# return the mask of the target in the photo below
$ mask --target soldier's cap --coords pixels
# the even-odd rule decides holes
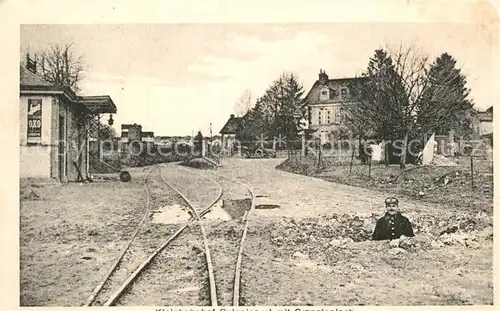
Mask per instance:
[[[389,197],[385,199],[385,204],[388,205],[398,204],[399,202],[397,198],[395,197]]]

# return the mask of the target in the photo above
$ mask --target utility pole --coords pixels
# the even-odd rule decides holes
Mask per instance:
[[[100,160],[101,156],[101,151],[100,144],[101,146],[100,133],[101,128],[100,121],[100,117],[101,117],[99,113],[97,115],[97,148],[98,157]]]
[[[210,142],[212,142],[212,124],[210,121],[210,129],[209,127],[210,131]]]

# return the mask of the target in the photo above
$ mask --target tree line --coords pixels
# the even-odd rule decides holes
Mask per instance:
[[[443,53],[431,63],[428,56],[422,53],[414,46],[407,48],[400,46],[396,51],[389,48],[375,50],[373,56],[369,59],[367,67],[358,79],[354,79],[347,85],[354,100],[343,104],[343,125],[334,133],[340,138],[374,139],[380,141],[401,141],[402,146],[399,158],[402,169],[408,162],[408,142],[422,137],[426,134],[434,133],[447,135],[452,130],[456,136],[469,137],[472,133],[472,119],[474,115],[473,103],[469,98],[466,77],[456,65],[456,61],[449,53]],[[286,136],[288,141],[295,139],[300,130],[298,122],[302,118],[308,118],[307,104],[303,97],[304,89],[296,73],[284,73],[271,83],[262,96],[258,98],[253,106],[244,101],[244,106],[241,100],[235,104],[237,108],[250,107],[243,115],[242,123],[237,133],[237,138],[241,141],[254,141],[259,137],[275,137],[281,134]],[[391,144],[385,144],[386,164],[390,160],[386,157],[391,153]],[[424,140],[417,148],[423,148]],[[243,98],[248,98],[247,92]]]
[[[457,61],[449,53],[443,53],[431,62],[428,56],[418,51],[415,45],[404,49],[401,45],[396,51],[389,48],[377,49],[369,60],[366,68],[359,78],[348,85],[355,104],[344,104],[343,126],[334,133],[340,138],[376,139],[382,141],[402,140],[404,146],[408,146],[408,142],[429,133],[447,134],[452,129],[457,136],[467,137],[472,131],[471,125],[474,114],[473,103],[469,98],[466,77],[456,65]],[[298,140],[299,121],[310,118],[304,96],[304,88],[297,74],[292,72],[285,72],[272,81],[264,93],[253,102],[251,92],[247,89],[238,100],[235,106],[236,113],[243,118],[236,135],[240,141],[253,142],[261,138],[286,137],[286,141]],[[83,57],[75,52],[72,44],[50,46],[47,50],[37,54],[39,62],[38,73],[46,80],[55,85],[67,86],[79,92],[85,69]],[[404,148],[400,158],[402,168],[407,162],[407,148]],[[106,124],[102,136],[113,135]],[[389,154],[391,150],[386,150],[385,155]]]

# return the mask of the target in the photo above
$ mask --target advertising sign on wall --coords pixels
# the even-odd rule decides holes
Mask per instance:
[[[42,124],[42,99],[28,99],[28,121],[27,134],[28,142],[32,142],[37,143],[41,142]]]

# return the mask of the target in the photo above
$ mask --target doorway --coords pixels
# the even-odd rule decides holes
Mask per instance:
[[[66,180],[65,163],[66,163],[65,158],[65,138],[64,140],[65,135],[64,131],[65,127],[65,119],[63,116],[59,116],[59,127],[58,131],[59,135],[58,140],[58,151],[59,175],[59,179],[61,182]]]

